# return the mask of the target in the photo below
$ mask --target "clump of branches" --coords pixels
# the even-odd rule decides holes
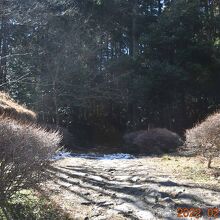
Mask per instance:
[[[140,153],[161,153],[174,151],[178,148],[177,147],[182,145],[182,141],[179,135],[165,128],[153,128],[155,129],[136,131],[138,132],[132,132],[125,135],[124,134],[124,139],[126,143],[132,147],[135,147],[139,152]]]
[[[8,203],[15,193],[23,189],[32,188],[36,187],[41,181],[45,180],[49,177],[46,171],[51,161],[51,159],[58,149],[61,138],[57,132],[47,132],[40,128],[33,125],[21,123],[15,120],[11,119],[4,118],[0,118],[0,187],[0,205],[1,209],[7,213],[7,205]]]
[[[208,168],[212,167],[211,166],[212,161],[214,157],[218,157],[220,152],[220,112],[217,112],[210,116],[205,119],[202,123],[198,124],[194,127],[192,129],[188,129],[186,132],[186,146],[190,148],[194,148],[197,152],[198,153],[202,153],[203,156],[208,159]]]

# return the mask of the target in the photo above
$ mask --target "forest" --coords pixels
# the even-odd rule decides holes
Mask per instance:
[[[114,145],[121,141],[120,137],[126,132],[151,127],[165,127],[182,135],[184,130],[217,110],[219,106],[220,60],[220,38],[219,34],[220,22],[219,11],[220,13],[219,1],[215,0],[142,0],[90,0],[80,1],[62,0],[58,1],[54,0],[41,1],[37,0],[1,0],[1,52],[0,75],[1,89],[8,92],[16,99],[36,111],[41,122],[59,125],[68,129],[82,145],[99,144],[107,144]]]
[[[73,219],[77,220],[172,219],[189,216],[191,207],[195,209],[198,217],[216,217],[220,211],[218,199],[220,199],[220,153],[220,0],[0,0],[0,170],[0,220],[44,220]],[[47,179],[46,186],[40,187],[47,172],[54,178]],[[213,208],[211,214],[205,215],[207,207]],[[60,204],[61,197],[65,200],[64,204]],[[39,210],[30,214],[33,209]],[[52,159],[55,165],[51,164]]]

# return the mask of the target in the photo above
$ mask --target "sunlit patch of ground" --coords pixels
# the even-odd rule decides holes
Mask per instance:
[[[6,211],[9,219],[18,220],[62,220],[69,220],[68,215],[63,212],[63,210],[59,209],[58,206],[44,197],[38,192],[31,190],[22,190],[17,193],[9,202],[7,206],[7,210]],[[0,207],[0,219],[3,220],[7,220],[5,215],[1,209]]]
[[[115,220],[128,219],[177,219],[177,215],[176,211],[178,207],[198,207],[203,208],[205,216],[208,207],[220,206],[220,159],[213,160],[213,169],[207,169],[207,161],[200,157],[185,157],[165,155],[161,157],[146,157],[131,159],[99,160],[94,159],[76,158],[78,157],[63,159],[55,162],[50,171],[56,180],[50,181],[43,187],[48,196],[75,220],[80,219],[98,220],[105,219]]]

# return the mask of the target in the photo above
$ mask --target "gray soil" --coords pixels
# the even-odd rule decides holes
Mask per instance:
[[[54,163],[50,171],[57,179],[49,181],[46,185],[42,186],[47,194],[64,212],[68,213],[71,219],[88,220],[113,220],[136,219],[140,220],[167,219],[185,219],[177,217],[177,208],[201,208],[203,212],[201,219],[208,219],[207,214],[208,208],[220,207],[220,186],[219,169],[220,161],[216,159],[215,163],[216,169],[207,170],[205,161],[200,158],[177,157],[165,156],[161,158],[157,157],[151,157],[132,159],[105,160],[74,158],[69,158],[60,160]],[[187,218],[191,220],[197,218]]]

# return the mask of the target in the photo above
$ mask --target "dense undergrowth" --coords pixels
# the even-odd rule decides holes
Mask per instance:
[[[7,211],[8,212],[4,214],[3,210],[0,208],[0,219],[3,220],[13,219],[14,220],[64,220],[68,220],[69,219],[67,215],[60,211],[59,208],[48,199],[42,195],[31,190],[23,190],[15,195],[12,200],[8,203]]]

